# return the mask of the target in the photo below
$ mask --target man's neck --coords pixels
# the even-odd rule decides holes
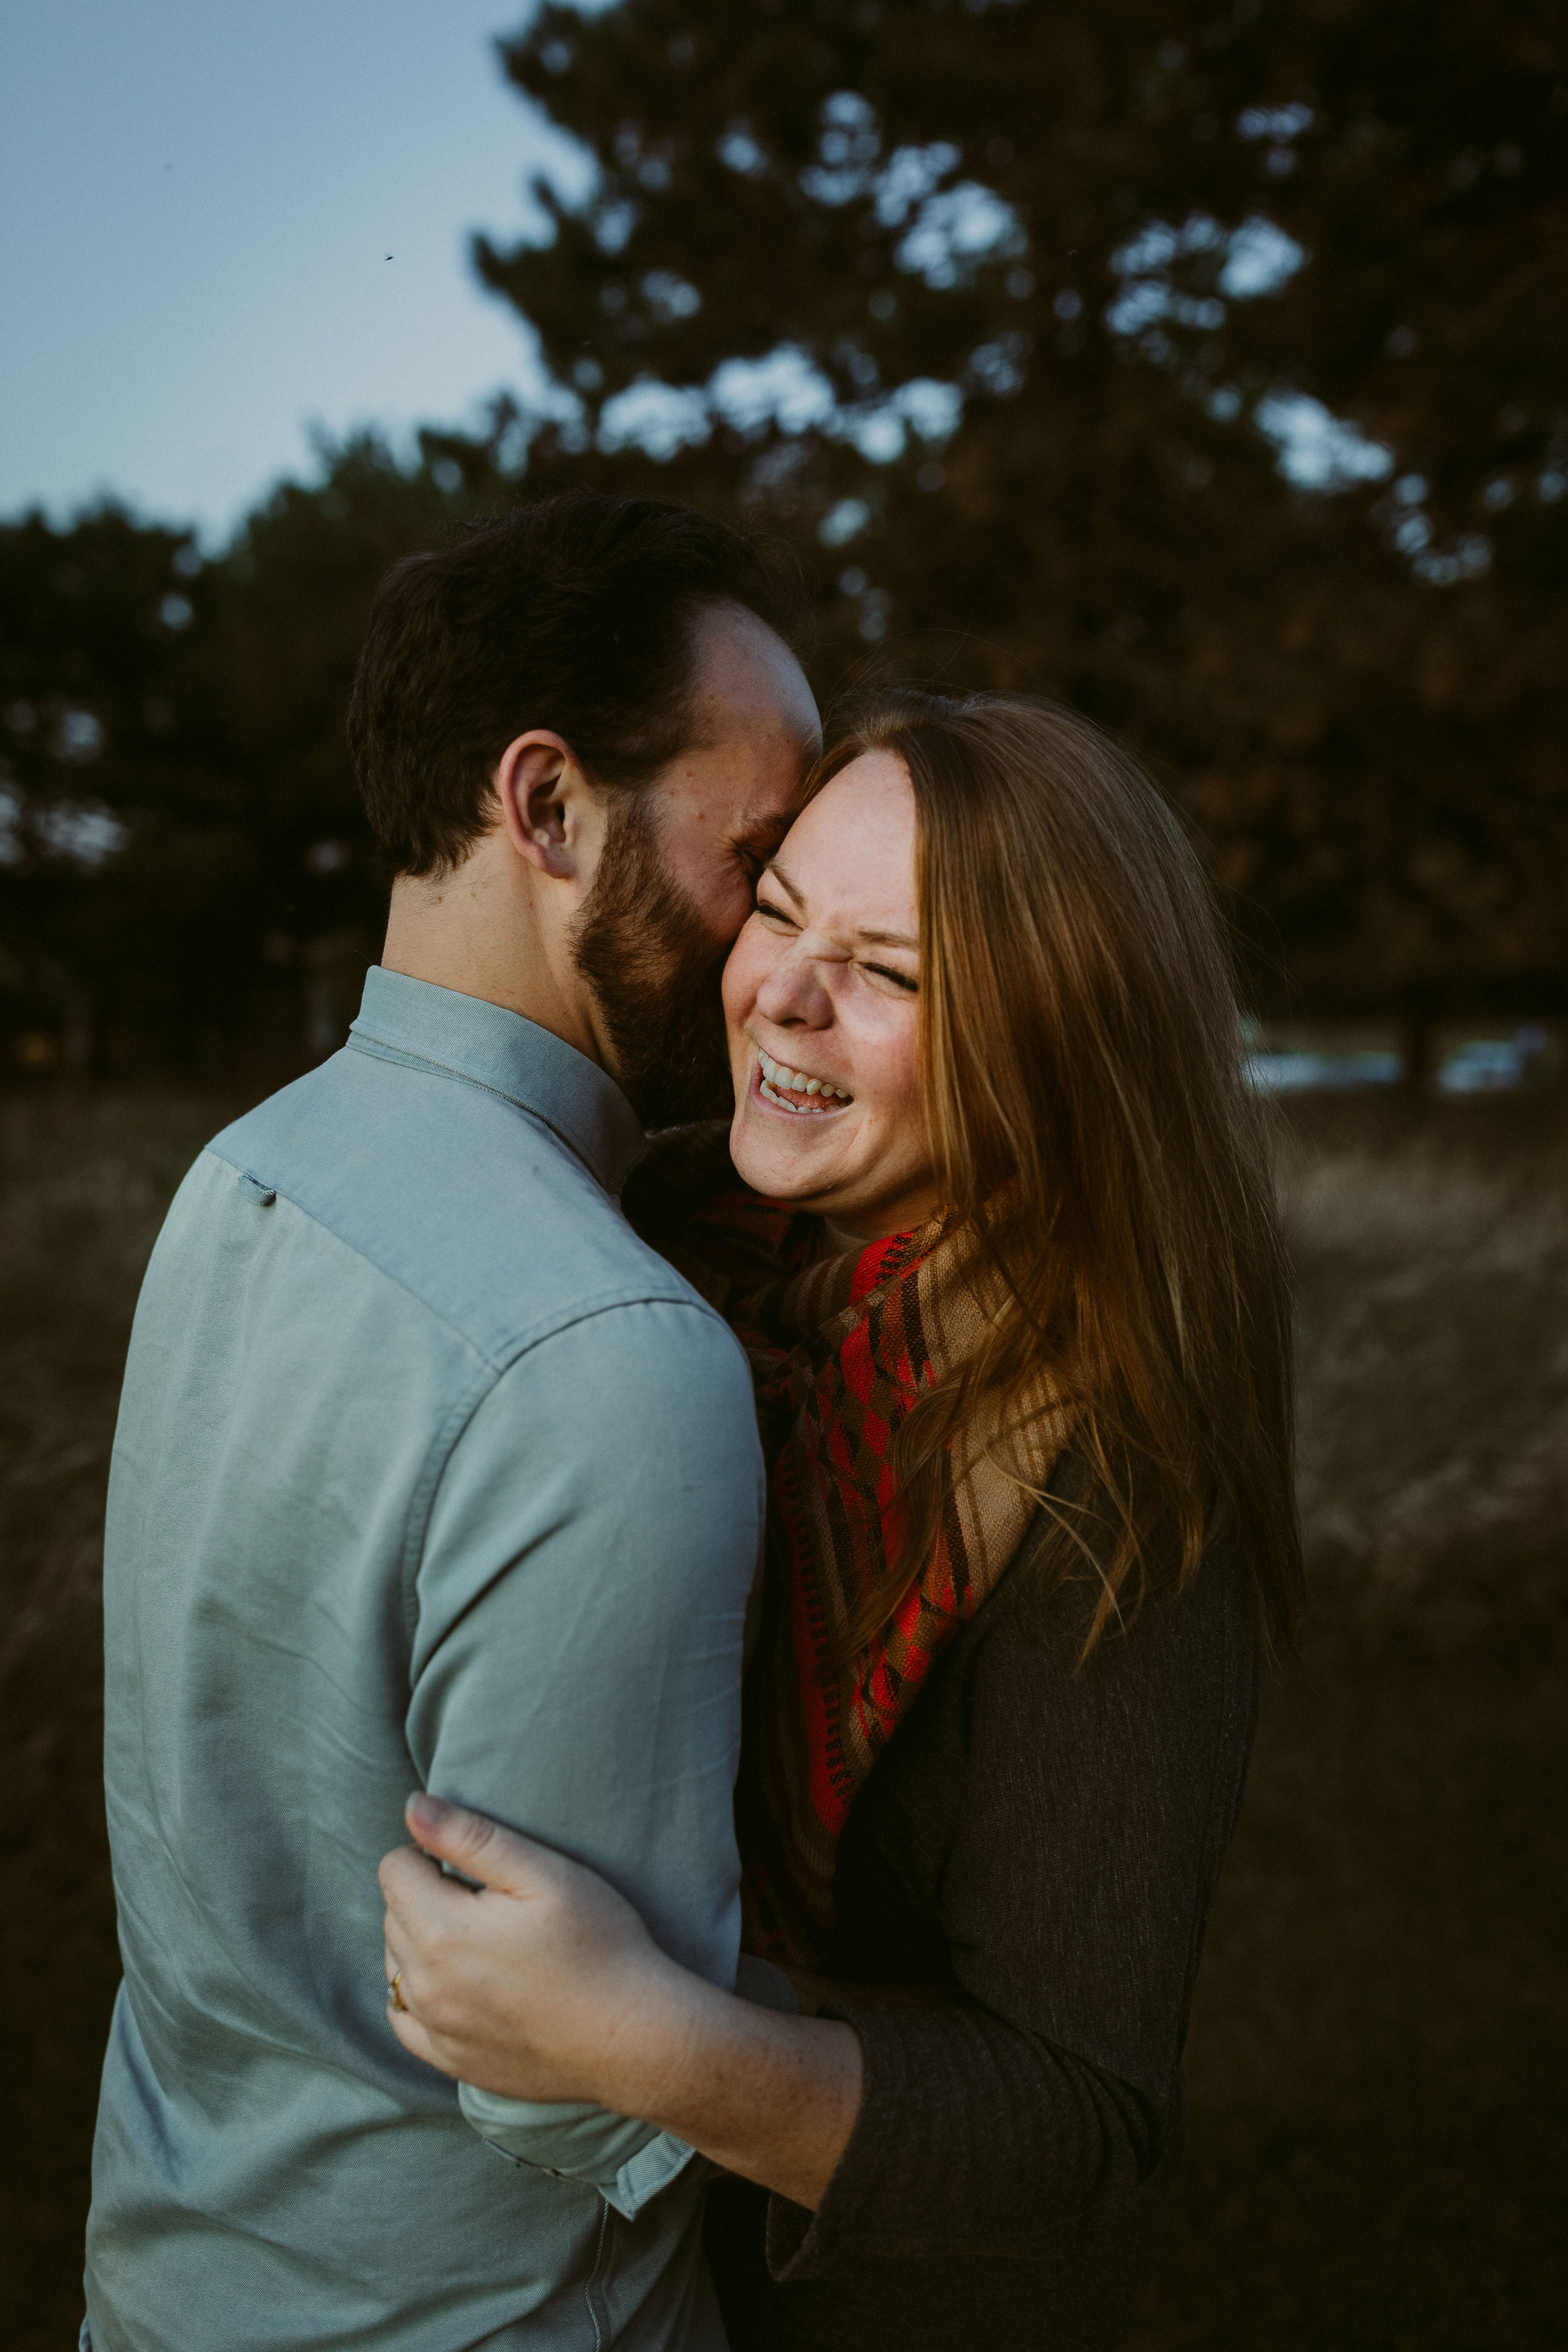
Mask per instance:
[[[480,859],[473,858],[442,879],[401,877],[394,884],[382,964],[384,969],[500,1005],[547,1030],[603,1067],[605,1060],[595,1029],[592,998],[563,942],[546,938],[531,900]]]

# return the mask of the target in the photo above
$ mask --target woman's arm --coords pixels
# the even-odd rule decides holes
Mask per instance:
[[[1134,1628],[1076,1672],[1077,1640],[1033,1638],[1022,1580],[989,1603],[973,1671],[934,1725],[901,1731],[901,1806],[914,1843],[956,1790],[960,1832],[941,1870],[940,1921],[963,1990],[936,2008],[894,2007],[854,1986],[833,1999],[853,2019],[778,2017],[700,1983],[658,1954],[631,1907],[591,1873],[474,1816],[409,1810],[416,1836],[488,1887],[470,1896],[406,1848],[384,1862],[389,1955],[415,2015],[393,2018],[407,2048],[447,2072],[517,2096],[591,2099],[658,2125],[811,2214],[779,2212],[769,2252],[776,2273],[800,2278],[936,2255],[1056,2259],[1064,2244],[1132,2217],[1179,2122],[1178,2065],[1191,1983],[1250,1744],[1257,1635],[1244,1581],[1215,1560],[1179,1601],[1149,1604]]]
[[[668,2131],[730,2169],[814,2210],[846,2147],[860,2105],[860,2039],[845,2022],[771,2011],[712,1986],[658,1950],[634,1908],[594,1873],[479,1816],[417,1794],[406,1814],[423,1853],[402,1847],[382,1862],[391,2024],[406,2049],[443,2072],[505,2096],[542,2101],[588,2099]],[[428,1855],[482,1883],[478,1893],[435,1869]]]

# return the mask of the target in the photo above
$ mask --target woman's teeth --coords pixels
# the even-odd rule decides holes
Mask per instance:
[[[759,1048],[758,1056],[761,1071],[760,1090],[764,1098],[782,1108],[802,1114],[817,1114],[854,1098],[848,1091],[779,1064]],[[785,1098],[790,1093],[807,1097],[795,1102]]]

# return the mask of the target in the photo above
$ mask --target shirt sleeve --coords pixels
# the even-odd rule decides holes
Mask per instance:
[[[739,1940],[738,1865],[732,1822],[743,1626],[761,1541],[764,1495],[749,1371],[732,1336],[700,1304],[655,1300],[602,1309],[537,1344],[494,1382],[452,1447],[433,1499],[415,1580],[417,1618],[406,1738],[418,1775],[429,1791],[483,1812],[592,1866],[627,1896],[665,1951],[714,1983],[733,1985]],[[503,2101],[464,2085],[459,2095],[469,2122],[505,2154],[595,2184],[629,2217],[690,2155],[671,2137],[585,2105]]]
[[[855,2130],[815,2216],[773,2197],[768,2224],[768,2264],[777,2279],[817,2277],[855,2260],[994,2256],[1051,2260],[1067,2241],[1129,2221],[1158,2169],[1179,2150],[1183,2122],[1180,2057],[1208,1912],[1238,1807],[1254,1726],[1257,1647],[1249,1594],[1226,1561],[1216,1561],[1182,1598],[1149,1604],[1133,1627],[1076,1670],[1076,1643],[1032,1632],[1027,1612],[1011,1607],[978,1652],[962,1699],[967,1743],[958,1832],[941,1879],[940,1926],[960,1992],[953,2003],[922,2010],[857,2008],[850,1994],[826,2011],[854,2026],[865,2053],[865,2091]]]

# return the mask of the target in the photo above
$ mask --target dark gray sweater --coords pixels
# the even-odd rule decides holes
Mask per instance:
[[[1210,1555],[1184,1595],[1150,1601],[1126,1636],[1108,1635],[1081,1671],[1075,1664],[1093,1594],[1079,1584],[1052,1595],[1037,1567],[1041,1521],[996,1592],[945,1654],[858,1798],[840,1846],[836,1880],[841,1979],[946,1987],[954,2002],[924,2010],[833,2005],[859,2034],[865,2056],[864,2104],[816,2214],[729,2179],[710,2190],[708,2247],[734,2352],[1103,2352],[1123,2341],[1148,2280],[1184,2125],[1180,2059],[1207,1918],[1241,1797],[1256,1719],[1258,1633],[1248,1580],[1223,1548]]]

